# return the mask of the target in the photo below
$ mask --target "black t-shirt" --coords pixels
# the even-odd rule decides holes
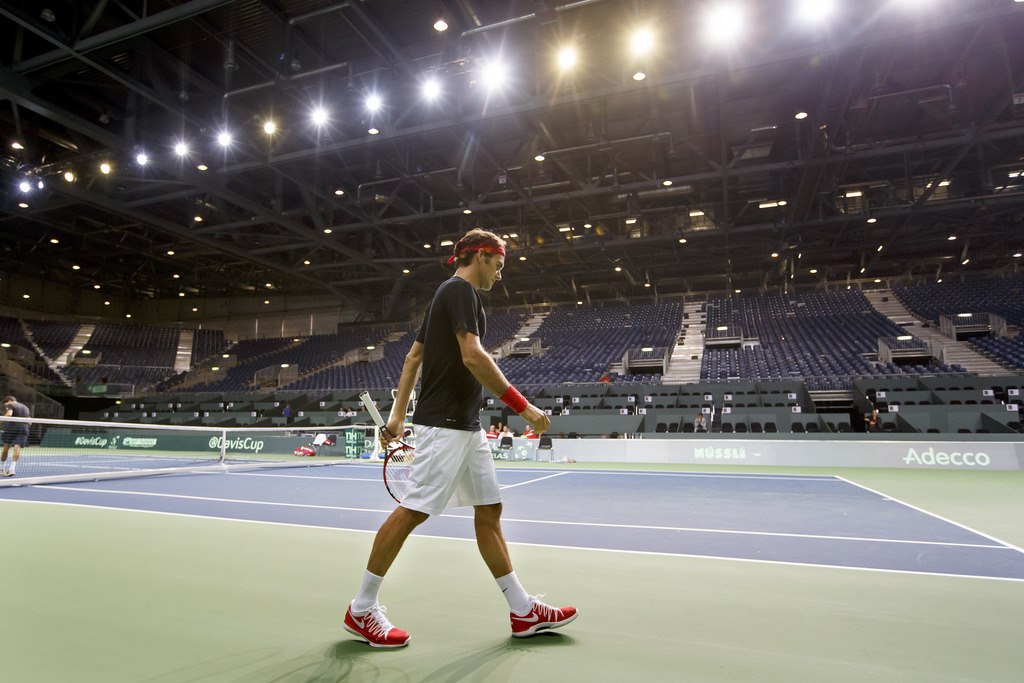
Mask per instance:
[[[480,296],[472,284],[458,277],[452,277],[440,286],[434,296],[416,340],[424,344],[424,351],[420,392],[413,418],[413,423],[469,431],[480,430],[480,413],[483,403],[483,388],[463,362],[456,333],[461,329],[482,338],[485,332],[486,320]]]
[[[26,418],[30,417],[30,412],[27,406],[19,402],[13,402],[3,406],[0,410],[4,415],[9,409],[13,417]],[[3,431],[12,434],[29,432],[28,424],[24,423],[3,421]]]

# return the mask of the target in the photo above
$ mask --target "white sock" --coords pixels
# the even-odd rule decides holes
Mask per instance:
[[[522,586],[514,571],[509,574],[495,579],[498,585],[509,604],[510,610],[519,614],[524,614],[529,611],[532,602],[531,598]]]
[[[9,474],[14,474],[15,472],[16,465],[16,461],[12,461],[8,470]]]
[[[361,614],[367,612],[377,604],[379,591],[384,577],[378,576],[365,569],[361,585],[358,594],[351,604],[352,611]]]

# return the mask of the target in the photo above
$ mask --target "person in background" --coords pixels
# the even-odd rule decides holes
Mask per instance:
[[[706,421],[705,416],[703,412],[698,413],[694,421],[694,432],[707,432],[708,430]]]
[[[22,422],[4,421],[2,431],[2,456],[0,456],[0,467],[3,477],[15,476],[16,466],[20,456],[21,448],[27,445],[29,433],[29,424]],[[28,407],[20,402],[12,395],[8,395],[3,399],[4,415],[8,417],[30,418],[30,411]],[[12,460],[9,467],[7,461],[9,451],[13,447]]]

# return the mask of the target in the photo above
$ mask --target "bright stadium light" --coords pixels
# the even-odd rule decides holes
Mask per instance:
[[[140,166],[144,166],[148,164],[149,159],[147,154],[141,151],[136,157],[136,161]]]
[[[441,93],[441,86],[439,80],[434,77],[430,77],[423,82],[422,87],[422,93],[425,99],[432,101],[437,99]]]
[[[31,184],[26,180],[24,180],[19,183],[19,189],[24,193],[28,193],[31,189]]]
[[[229,147],[232,143],[232,137],[230,133],[226,131],[220,131],[217,136],[217,140],[218,144],[222,147]]]
[[[566,47],[561,50],[558,55],[558,61],[560,69],[571,69],[575,64],[577,60],[577,55],[575,49],[571,47]]]
[[[633,34],[631,41],[631,46],[632,50],[635,55],[641,55],[646,54],[652,49],[654,40],[652,32],[647,29],[640,29]]]
[[[174,151],[179,157],[183,157],[189,154],[189,149],[187,145],[183,142],[180,141],[175,144]]]
[[[811,26],[824,24],[834,15],[836,8],[836,4],[835,0],[797,0],[794,6],[795,17],[797,22],[806,26]]]
[[[276,132],[277,128],[276,124],[273,120],[268,120],[264,122],[263,127],[264,132],[268,135],[272,135]]]
[[[706,10],[703,18],[704,40],[716,45],[725,46],[735,43],[743,33],[744,25],[743,11],[736,5],[725,3],[721,3]]]
[[[368,96],[365,103],[367,108],[371,113],[379,110],[383,104],[382,99],[379,95],[373,94]]]
[[[329,117],[327,110],[322,106],[316,106],[311,113],[311,120],[316,126],[321,127],[327,124]]]
[[[507,78],[507,70],[504,64],[495,58],[487,61],[482,65],[481,74],[481,79],[485,87],[489,90],[495,90],[503,87]]]

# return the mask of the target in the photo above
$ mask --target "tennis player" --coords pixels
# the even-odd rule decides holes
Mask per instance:
[[[16,466],[20,456],[21,447],[26,446],[29,434],[29,425],[25,423],[4,421],[2,432],[2,455],[0,455],[0,467],[3,477],[15,476]],[[3,398],[4,416],[9,417],[17,417],[26,418],[30,417],[29,407],[19,402],[12,394]],[[12,460],[9,467],[7,460],[10,448],[13,446]]]
[[[483,386],[492,392],[542,434],[550,427],[550,419],[512,387],[480,342],[485,332],[485,317],[479,291],[488,291],[500,279],[505,260],[504,240],[490,232],[474,228],[458,241],[448,264],[456,263],[456,274],[437,289],[417,338],[406,358],[388,422],[380,433],[384,447],[400,435],[411,395],[422,367],[421,387],[413,418],[418,440],[410,474],[410,491],[377,532],[358,594],[348,608],[344,623],[346,630],[366,640],[371,646],[389,648],[406,646],[411,635],[391,625],[377,599],[383,578],[409,535],[419,524],[451,507],[473,506],[478,549],[509,604],[513,637],[528,637],[542,630],[561,627],[576,619],[576,607],[552,608],[526,592],[514,572],[500,522],[502,504],[490,447],[481,426],[479,413],[483,404]]]

